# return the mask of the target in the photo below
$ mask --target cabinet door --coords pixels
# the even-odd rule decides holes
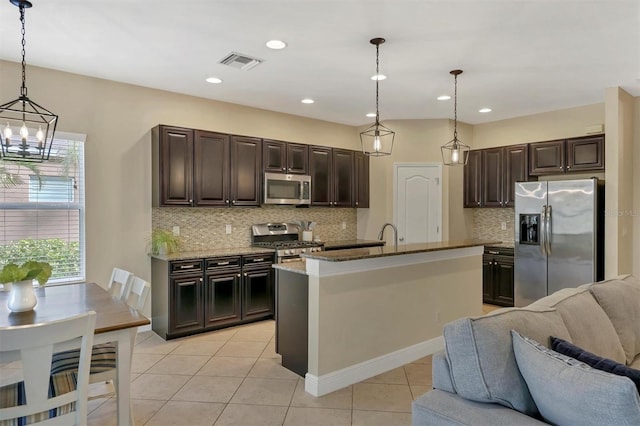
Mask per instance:
[[[242,318],[247,319],[261,318],[273,315],[274,310],[273,299],[273,276],[271,267],[262,269],[250,270],[244,271],[243,275]]]
[[[261,165],[262,151],[262,141],[256,138],[232,136],[231,141],[231,182],[230,197],[232,206],[260,206],[261,185],[260,185],[262,173]]]
[[[503,204],[502,195],[503,197],[503,148],[482,149],[482,202],[484,207],[501,207]]]
[[[564,173],[565,159],[565,140],[559,140],[557,141],[539,142],[529,144],[529,174],[533,176],[539,175]]]
[[[227,206],[229,202],[229,135],[202,131],[195,131],[194,150],[194,205],[199,206]]]
[[[309,173],[308,160],[309,160],[308,145],[289,143],[286,144],[287,157],[287,168],[286,172],[290,174],[301,174],[305,175]]]
[[[237,322],[241,320],[241,302],[240,298],[241,290],[240,288],[241,278],[240,270],[236,270],[222,275],[207,275],[204,287],[204,327],[225,325]]]
[[[604,170],[605,166],[604,159],[604,136],[601,135],[593,137],[572,139],[566,141],[567,153],[567,172],[592,171]]]
[[[333,149],[333,153],[334,171],[333,176],[334,180],[333,187],[333,205],[341,207],[351,207],[354,203],[354,151],[338,149]]]
[[[504,148],[504,173],[503,196],[503,206],[508,207],[513,207],[515,202],[515,182],[528,181],[528,150],[526,144],[508,146]]]
[[[285,142],[270,140],[263,140],[263,172],[280,173],[286,173],[286,163],[287,147]]]
[[[170,277],[171,296],[170,307],[172,314],[170,317],[170,334],[194,331],[201,329],[203,325],[202,294],[202,275],[189,275],[191,276]]]
[[[317,206],[327,206],[331,205],[333,194],[332,195],[333,173],[332,151],[331,148],[316,146],[309,147],[309,173],[311,176],[311,189],[312,195],[311,200],[311,204]]]
[[[468,163],[464,166],[464,207],[481,207],[481,197],[482,167],[481,168],[482,159],[481,150],[471,150],[469,153]]]
[[[192,189],[193,169],[193,130],[187,129],[161,126],[160,130],[159,147],[160,201],[160,205],[167,206],[188,206],[192,205],[193,199]]]
[[[494,260],[494,291],[493,298],[496,304],[503,306],[514,306],[514,263],[513,258],[505,257],[496,257]]]
[[[483,281],[483,291],[482,293],[483,303],[494,304],[493,295],[493,288],[494,284],[493,279],[493,262],[492,257],[484,256],[482,265]]]
[[[369,208],[369,156],[367,156],[361,152],[354,152],[355,162],[355,207],[360,208]]]

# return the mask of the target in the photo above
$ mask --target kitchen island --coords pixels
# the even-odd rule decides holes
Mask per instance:
[[[305,377],[305,390],[315,396],[323,395],[398,367],[443,349],[442,328],[444,324],[460,317],[482,314],[482,262],[483,246],[493,244],[497,241],[463,240],[412,245],[362,248],[305,254],[303,261],[273,265],[276,270],[276,351],[282,355],[282,365]]]

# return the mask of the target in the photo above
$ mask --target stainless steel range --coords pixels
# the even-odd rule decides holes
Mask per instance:
[[[276,250],[276,262],[284,262],[297,260],[302,253],[316,252],[324,250],[324,243],[316,241],[301,241],[299,238],[301,231],[301,225],[294,223],[264,223],[252,225],[252,246],[271,248]]]

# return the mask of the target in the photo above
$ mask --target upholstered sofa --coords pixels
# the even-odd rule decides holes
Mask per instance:
[[[548,349],[551,336],[570,342],[577,348],[604,358],[626,370],[640,369],[640,280],[633,276],[621,276],[613,279],[556,292],[526,307],[501,309],[480,317],[459,319],[444,326],[445,351],[433,355],[433,389],[415,400],[412,407],[412,425],[540,425],[548,423],[563,425],[605,425],[640,424],[640,399],[636,385],[630,378],[590,367],[575,359]]]

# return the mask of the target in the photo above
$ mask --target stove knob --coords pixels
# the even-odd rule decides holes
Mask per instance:
[[[288,250],[284,250],[284,254],[287,255],[291,255],[291,253],[292,255],[291,250],[287,249]]]
[[[301,251],[303,253],[304,253],[308,250],[306,248],[302,248]]]

